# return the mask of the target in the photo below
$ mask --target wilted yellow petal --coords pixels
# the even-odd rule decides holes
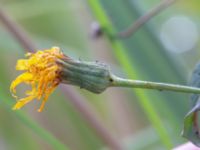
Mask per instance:
[[[29,82],[33,79],[33,75],[27,72],[24,73],[20,75],[11,83],[10,90],[13,94],[16,94],[16,86],[23,82]]]
[[[18,60],[16,67],[17,70],[26,70],[26,72],[20,75],[11,83],[10,90],[15,98],[16,89],[16,86],[23,82],[32,86],[32,90],[30,91],[26,91],[26,95],[28,95],[28,97],[19,100],[13,108],[15,111],[15,109],[19,109],[23,106],[30,101],[35,98],[39,99],[43,98],[43,101],[39,110],[37,111],[42,111],[44,105],[47,100],[49,95],[50,95],[60,82],[60,72],[61,68],[62,67],[57,64],[57,59],[65,57],[58,47],[53,47],[53,48],[42,51],[38,51],[35,53],[29,53],[25,55],[29,58],[27,59],[22,59]]]
[[[25,98],[21,99],[16,103],[12,109],[15,110],[19,109],[29,102],[35,98],[36,97],[32,95],[30,96],[29,96]]]
[[[55,81],[55,83],[51,85],[48,89],[46,89],[42,103],[39,109],[38,108],[38,112],[41,112],[43,109],[45,104],[48,99],[49,95],[52,93],[59,83],[56,83]]]
[[[29,66],[28,65],[28,61],[25,59],[21,59],[17,61],[16,70],[27,70]]]

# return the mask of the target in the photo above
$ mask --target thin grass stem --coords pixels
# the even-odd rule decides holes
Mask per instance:
[[[155,16],[170,6],[178,0],[161,0],[161,2],[156,6],[150,10],[146,14],[142,16],[138,19],[129,27],[123,31],[119,32],[117,35],[117,37],[122,38],[127,38],[134,34],[137,30],[141,27],[153,17]]]

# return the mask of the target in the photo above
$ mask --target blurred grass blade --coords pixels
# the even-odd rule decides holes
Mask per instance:
[[[113,53],[115,54],[119,61],[122,67],[128,75],[131,78],[135,78],[139,77],[139,74],[136,72],[134,72],[134,68],[131,65],[131,61],[130,63],[129,58],[125,52],[126,51],[124,48],[124,47],[121,42],[109,37],[113,37],[112,33],[113,34],[117,32],[115,30],[114,28],[110,22],[102,7],[101,6],[100,2],[97,0],[88,0],[88,2],[93,12],[93,13],[101,25],[104,30],[105,28],[105,32],[110,39],[112,47],[113,47]],[[162,123],[161,119],[156,111],[155,107],[151,104],[149,100],[149,96],[147,94],[140,90],[134,90],[135,93],[138,97],[141,104],[141,105],[145,111],[146,114],[154,127],[160,136],[162,141],[166,147],[166,148],[170,149],[172,145],[170,138],[163,124]]]
[[[22,111],[20,110],[18,111],[13,111],[22,123],[26,125],[26,126],[30,128],[30,130],[37,134],[38,136],[44,140],[55,149],[64,150],[68,150],[67,146],[66,146],[62,143],[55,137],[53,135],[43,128],[38,124],[34,121]],[[11,100],[1,92],[0,95],[1,101],[3,101],[3,102],[7,108],[11,110],[12,104]]]

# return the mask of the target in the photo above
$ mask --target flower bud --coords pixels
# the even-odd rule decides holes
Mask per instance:
[[[59,59],[58,63],[61,65],[62,65],[61,76],[61,83],[65,83],[80,86],[80,88],[83,88],[90,91],[94,93],[100,93],[104,91],[110,84],[112,79],[108,68],[107,66],[98,62],[88,62],[76,60],[71,59],[67,57],[68,58],[63,59]]]

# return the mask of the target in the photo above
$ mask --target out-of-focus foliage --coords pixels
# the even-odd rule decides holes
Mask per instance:
[[[61,47],[64,53],[75,58],[93,61],[101,61],[109,64],[112,71],[121,76],[153,81],[174,83],[181,84],[187,84],[188,77],[194,65],[199,59],[200,54],[199,49],[199,40],[195,33],[199,33],[199,6],[200,2],[197,0],[180,0],[173,6],[169,8],[155,17],[130,38],[126,39],[120,39],[119,41],[123,46],[123,52],[113,48],[110,42],[103,36],[97,39],[91,38],[91,24],[95,19],[96,15],[87,1],[73,0],[4,0],[0,2],[14,20],[18,22],[28,33],[40,49],[55,46]],[[101,118],[103,123],[109,130],[114,135],[129,149],[134,149],[138,150],[147,149],[166,149],[166,141],[170,141],[173,146],[180,144],[185,141],[180,135],[182,129],[183,119],[189,107],[188,95],[179,93],[150,91],[144,90],[137,92],[129,89],[115,88],[109,89],[100,95],[96,95],[84,90],[75,87],[76,90],[89,101],[96,110]],[[28,149],[32,150],[41,149],[55,149],[51,143],[25,124],[11,108],[10,103],[15,104],[14,99],[10,97],[9,88],[10,83],[18,74],[15,68],[16,59],[24,57],[24,53],[23,49],[1,23],[0,30],[0,47],[1,51],[0,60],[0,78],[1,90],[4,94],[0,95],[1,102],[0,109],[1,113],[0,122],[0,149],[6,149],[15,150]],[[39,103],[28,104],[21,113],[27,116],[41,128],[48,132],[60,142],[75,150],[94,150],[103,148],[105,145],[91,127],[85,121],[62,93],[58,89],[50,98],[43,113],[36,113]],[[97,0],[95,6],[102,9],[116,31],[120,31],[132,24],[135,20],[157,4],[158,0]],[[21,86],[17,90],[22,93],[26,87]],[[154,117],[158,118],[160,122],[156,122]],[[9,101],[9,106],[5,101]]]
[[[184,125],[183,136],[185,137],[193,143],[198,146],[200,145],[199,138],[199,131],[198,114],[200,108],[199,95],[200,94],[192,94],[190,98],[191,104],[191,108],[187,115],[186,116],[184,120]],[[198,87],[200,86],[200,64],[198,63],[195,68],[192,74],[190,84],[191,86]]]

